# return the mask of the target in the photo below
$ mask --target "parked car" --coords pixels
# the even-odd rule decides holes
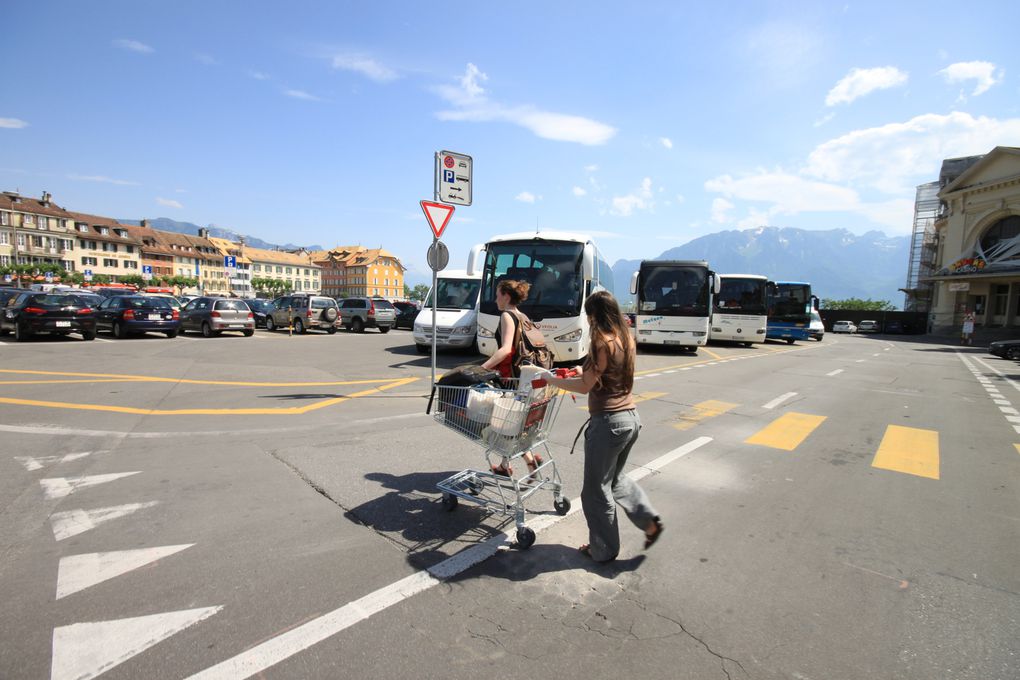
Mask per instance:
[[[2,287],[0,290],[0,308],[5,307],[10,300],[20,294],[27,292],[25,289],[9,287]]]
[[[243,300],[222,298],[200,297],[190,301],[180,312],[180,333],[185,334],[187,330],[200,331],[205,338],[219,336],[223,331],[238,331],[249,337],[253,335],[255,330],[254,314]]]
[[[165,300],[175,309],[180,311],[185,303],[183,303],[175,296],[165,293],[143,293],[142,295],[149,297],[157,297]]]
[[[842,320],[834,322],[832,329],[832,333],[856,333],[858,329],[851,321]]]
[[[811,320],[809,326],[809,334],[811,338],[817,341],[821,341],[823,339],[825,330],[823,322],[818,311],[816,310],[812,310],[811,315]]]
[[[265,328],[267,323],[267,317],[272,308],[272,301],[261,299],[245,299],[244,301],[251,311],[252,311],[256,328]]]
[[[339,326],[339,312],[336,301],[329,297],[301,294],[293,294],[280,297],[273,301],[271,310],[266,319],[267,330],[284,329],[292,326],[295,333],[302,334],[311,329],[325,330],[328,334],[334,334]]]
[[[395,309],[395,316],[393,328],[406,328],[413,331],[414,321],[419,311],[418,307],[415,303],[398,301],[392,303]]]
[[[344,298],[340,306],[341,323],[348,331],[363,332],[365,328],[377,328],[382,333],[387,333],[394,324],[396,315],[394,306],[388,301],[383,299],[363,297]]]
[[[165,333],[168,338],[176,337],[180,328],[179,312],[167,301],[159,297],[139,295],[117,295],[106,299],[96,311],[96,330],[110,330],[116,338],[124,339],[130,334],[152,332]]]
[[[862,320],[857,328],[858,332],[864,333],[865,332],[879,332],[879,325],[878,321],[872,320]]]
[[[1015,360],[1020,359],[1020,339],[1016,340],[1003,340],[990,343],[989,348],[989,352],[993,355],[1003,358]]]
[[[96,318],[93,308],[78,296],[64,293],[57,294],[24,291],[11,299],[0,315],[0,335],[6,335],[12,331],[17,341],[26,341],[39,332],[66,336],[73,332],[80,333],[83,339],[90,341],[94,339],[96,334]]]
[[[897,320],[891,320],[886,322],[884,330],[884,334],[899,334],[904,332],[902,323]]]

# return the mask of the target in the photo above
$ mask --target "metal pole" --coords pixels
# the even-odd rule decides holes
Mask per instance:
[[[436,259],[432,263],[432,333],[431,364],[431,373],[432,389],[435,390],[436,378],[437,350],[437,299],[438,295],[437,286],[437,279],[438,249],[436,245],[439,238],[434,236],[432,251]]]

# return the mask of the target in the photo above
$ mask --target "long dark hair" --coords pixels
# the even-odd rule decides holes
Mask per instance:
[[[594,293],[586,299],[584,307],[591,325],[591,342],[589,351],[597,363],[598,352],[604,349],[609,352],[609,338],[614,336],[618,339],[623,350],[623,360],[619,378],[622,386],[629,392],[633,386],[636,353],[628,325],[616,299],[607,291],[602,290]]]

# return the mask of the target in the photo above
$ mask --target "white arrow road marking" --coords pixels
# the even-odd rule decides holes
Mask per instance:
[[[64,557],[59,561],[56,600],[66,596],[133,570],[150,563],[188,548],[195,544],[177,545],[122,551],[82,554]]]
[[[157,505],[160,501],[150,501],[150,502],[130,504],[85,510],[79,509],[54,513],[50,518],[55,539],[59,541],[85,532],[94,528],[100,524],[110,520],[125,516],[139,510]]]
[[[83,452],[79,453],[69,454],[62,456],[51,456],[35,457],[15,456],[15,460],[23,464],[27,471],[35,471],[52,464],[68,462],[88,456],[94,452]],[[99,451],[94,453],[103,453]]]
[[[826,374],[827,377],[831,377],[839,374],[843,372],[843,369],[837,369],[835,370],[830,372]]]
[[[43,488],[47,499],[55,499],[65,497],[82,488],[101,484],[125,477],[140,473],[140,471],[132,471],[134,472],[117,473],[89,476],[82,476],[71,478],[50,478],[39,480],[40,484]]]
[[[54,629],[52,647],[52,661],[51,680],[89,680],[120,664],[150,647],[221,610],[222,605],[118,620],[74,624]]]

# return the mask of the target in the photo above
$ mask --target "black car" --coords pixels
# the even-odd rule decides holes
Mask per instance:
[[[419,311],[418,306],[410,302],[397,301],[392,303],[396,311],[396,315],[393,327],[398,329],[402,327],[413,330],[414,321]]]
[[[73,332],[81,334],[84,340],[94,340],[96,333],[96,320],[93,308],[84,300],[77,295],[62,293],[55,294],[28,291],[11,298],[0,314],[0,335],[6,335],[13,331],[16,341],[26,341],[39,332],[60,335],[67,335]]]
[[[246,299],[244,301],[250,309],[253,314],[256,328],[265,328],[267,324],[266,319],[268,314],[272,308],[272,301],[261,299]]]
[[[124,338],[133,333],[158,332],[165,333],[169,339],[177,336],[180,328],[179,313],[165,299],[154,296],[130,295],[118,295],[106,299],[96,311],[96,330],[109,330],[118,338]]]
[[[989,352],[993,355],[1004,358],[1015,360],[1020,359],[1020,340],[1003,340],[990,343],[989,348]]]

